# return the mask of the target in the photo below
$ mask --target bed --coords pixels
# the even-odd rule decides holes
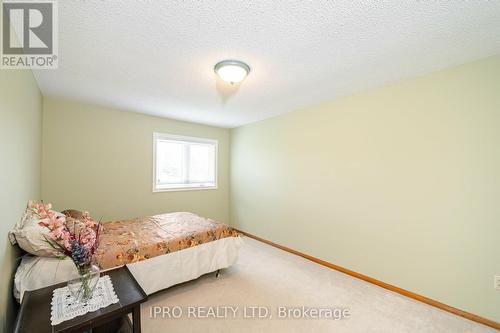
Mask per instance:
[[[99,265],[104,271],[127,265],[138,282],[148,295],[177,284],[197,278],[201,275],[229,267],[237,260],[242,241],[237,232],[228,226],[187,212],[178,212],[128,220],[109,222],[105,224],[96,258]],[[66,281],[78,276],[75,267],[70,259],[62,259],[24,255],[15,275],[14,288],[14,295],[20,302],[25,291],[36,289]]]

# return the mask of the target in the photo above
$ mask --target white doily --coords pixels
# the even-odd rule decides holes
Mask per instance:
[[[55,289],[53,292],[53,296],[51,306],[51,321],[52,325],[56,325],[62,322],[108,306],[115,303],[120,302],[114,290],[110,277],[106,275],[99,278],[93,294],[91,298],[85,302],[81,303],[79,302],[75,303],[67,286],[62,288]]]

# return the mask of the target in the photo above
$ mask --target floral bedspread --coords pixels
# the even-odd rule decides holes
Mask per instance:
[[[238,232],[226,225],[186,212],[178,212],[128,220],[104,223],[104,230],[101,235],[100,244],[96,256],[101,269],[106,269],[140,261],[161,255],[166,254],[227,237],[235,237],[239,236]]]

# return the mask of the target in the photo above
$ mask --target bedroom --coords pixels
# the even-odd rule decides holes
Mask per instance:
[[[438,2],[218,1],[3,1],[2,6],[2,59],[0,71],[1,233],[1,332],[26,332],[32,324],[41,332],[68,331],[219,332],[494,332],[500,329],[500,112],[500,1]],[[72,259],[57,259],[47,242],[50,229],[37,223],[45,217],[56,224],[91,227],[98,243],[91,263],[101,265],[95,274],[79,274]],[[70,288],[83,286],[83,276],[90,276],[92,300],[100,288],[114,288],[118,301],[52,325],[51,302],[55,283],[78,301],[63,309],[80,309],[86,302]],[[42,201],[56,212],[51,218],[34,214]],[[137,302],[126,305],[120,292],[137,291]],[[50,53],[40,52],[40,45],[50,46]]]

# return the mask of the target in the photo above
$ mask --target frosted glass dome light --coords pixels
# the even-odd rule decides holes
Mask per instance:
[[[250,72],[250,68],[247,64],[240,61],[234,60],[226,60],[219,62],[214,66],[214,70],[217,75],[224,81],[233,84],[242,82],[245,78]]]

